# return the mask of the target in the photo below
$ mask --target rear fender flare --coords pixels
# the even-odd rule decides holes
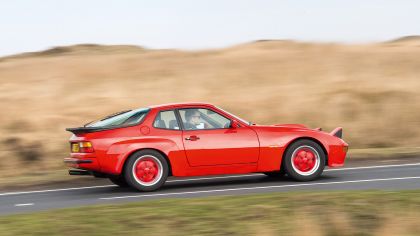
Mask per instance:
[[[172,162],[170,156],[170,152],[180,150],[176,143],[168,139],[154,138],[145,139],[134,141],[130,143],[120,143],[112,145],[109,151],[110,151],[114,148],[121,149],[122,147],[125,151],[118,155],[117,159],[118,159],[115,167],[115,171],[120,174],[123,170],[125,164],[128,158],[135,153],[141,150],[149,149],[157,151],[165,157],[168,162],[170,169],[170,174],[172,169]]]

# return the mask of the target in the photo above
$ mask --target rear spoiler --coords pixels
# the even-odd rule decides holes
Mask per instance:
[[[68,131],[72,133],[78,135],[76,134],[89,133],[94,132],[101,131],[109,129],[110,128],[106,128],[100,127],[102,128],[96,127],[79,127],[75,128],[66,128],[66,131]]]
[[[330,131],[330,135],[337,137],[341,139],[342,139],[343,134],[343,130],[342,127],[339,127],[335,128],[331,133]]]
[[[124,128],[139,125],[137,124],[130,124],[128,125],[119,125],[103,127],[85,127],[87,126],[82,127],[70,128],[66,128],[66,131],[68,131],[76,135],[79,134],[89,133],[102,131],[116,129],[120,128]]]

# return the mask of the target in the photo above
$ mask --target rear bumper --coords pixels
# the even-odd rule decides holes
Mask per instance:
[[[68,167],[85,170],[94,171],[100,171],[100,169],[101,169],[98,161],[97,158],[85,158],[87,157],[82,158],[71,157],[67,158],[64,158],[64,162]]]

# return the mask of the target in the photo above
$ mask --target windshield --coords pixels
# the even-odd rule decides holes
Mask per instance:
[[[129,110],[120,112],[107,116],[104,118],[98,121],[92,122],[84,126],[87,127],[100,127],[102,128],[118,126],[125,126],[137,124],[142,121],[150,109],[148,108],[139,108],[141,109]]]
[[[228,114],[238,120],[249,125],[252,125],[252,123],[241,118],[231,113],[226,111],[219,107],[217,107],[218,109]]]

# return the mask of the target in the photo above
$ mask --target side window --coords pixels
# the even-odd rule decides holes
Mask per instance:
[[[229,128],[230,120],[223,116],[213,111],[208,109],[198,108],[190,108],[186,109],[181,109],[179,110],[182,121],[186,130],[210,129],[216,129]]]
[[[180,128],[176,118],[175,114],[173,110],[169,110],[171,111],[163,111],[159,112],[154,121],[153,126],[156,128],[167,129],[176,130],[180,130]]]

